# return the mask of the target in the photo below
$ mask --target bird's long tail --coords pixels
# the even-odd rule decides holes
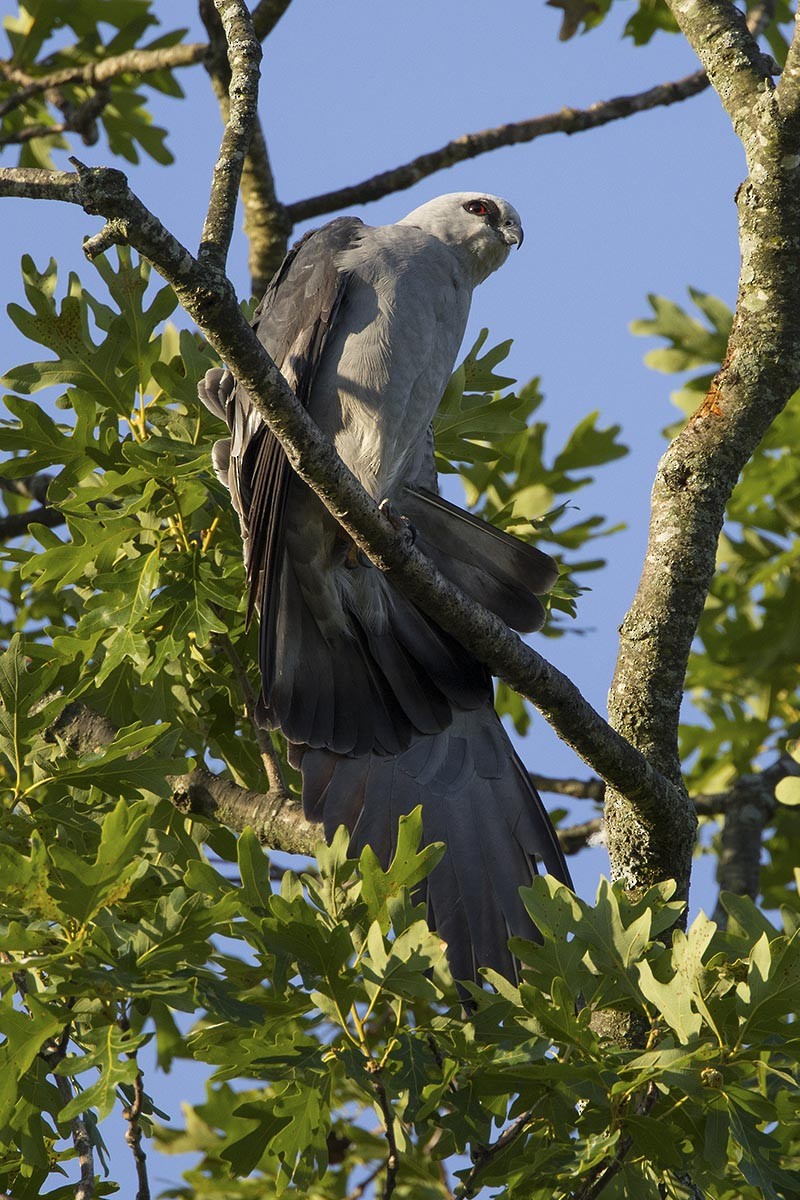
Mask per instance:
[[[400,755],[341,756],[324,749],[294,748],[302,773],[305,810],[309,818],[321,821],[329,839],[342,823],[351,831],[351,851],[355,854],[369,844],[385,868],[394,852],[400,816],[422,805],[423,842],[444,841],[446,853],[423,885],[430,924],[446,943],[451,972],[456,979],[477,980],[479,967],[491,967],[513,981],[517,976],[517,965],[508,947],[508,937],[537,938],[536,930],[520,899],[519,888],[531,882],[540,860],[547,871],[571,887],[570,876],[559,842],[540,798],[490,704],[481,708],[455,713],[452,724],[442,733],[420,738]]]

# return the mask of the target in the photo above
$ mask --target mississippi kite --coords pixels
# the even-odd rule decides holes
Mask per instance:
[[[473,980],[482,965],[514,979],[517,967],[507,945],[509,936],[536,936],[517,890],[535,875],[537,855],[552,874],[569,884],[569,873],[549,819],[493,708],[491,679],[485,668],[360,557],[321,502],[291,470],[279,444],[228,371],[213,369],[199,386],[200,398],[228,424],[231,436],[214,444],[213,463],[241,519],[250,609],[260,615],[261,723],[282,729],[302,775],[305,812],[331,836],[341,823],[349,828],[353,853],[369,844],[385,867],[394,849],[399,816],[422,804],[424,840],[446,842],[447,852],[424,885],[429,921],[446,942],[453,976]],[[508,202],[490,195],[457,192],[426,203],[392,226],[369,227],[357,218],[342,217],[305,236],[288,254],[255,313],[253,327],[290,386],[368,492],[409,519],[423,550],[446,576],[520,632],[538,629],[544,620],[539,595],[552,587],[558,572],[552,559],[437,496],[431,423],[462,342],[474,287],[500,267],[523,236],[519,215]]]

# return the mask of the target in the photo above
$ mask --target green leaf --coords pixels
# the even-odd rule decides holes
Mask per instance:
[[[399,820],[395,853],[387,870],[382,869],[374,852],[369,845],[365,847],[360,856],[359,865],[362,877],[362,897],[366,902],[370,917],[380,922],[382,929],[386,930],[389,924],[388,903],[390,899],[399,896],[402,889],[411,888],[428,875],[444,854],[444,847],[440,842],[426,845],[419,849],[422,833],[422,811],[420,805],[409,814],[401,816]]]

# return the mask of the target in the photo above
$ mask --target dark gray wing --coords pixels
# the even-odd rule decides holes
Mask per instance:
[[[424,487],[406,487],[400,502],[400,509],[416,529],[418,547],[433,560],[441,572],[470,596],[494,612],[508,625],[521,632],[532,632],[542,628],[546,612],[536,596],[547,593],[558,578],[558,564],[546,553],[495,527]]]
[[[270,607],[276,603],[279,589],[274,585],[281,558],[284,509],[292,474],[282,448],[253,407],[246,389],[235,382],[231,373],[217,368],[208,372],[197,393],[210,410],[227,421],[232,437],[215,444],[213,458],[218,476],[227,484],[242,524],[248,585],[248,621],[256,608],[261,612],[262,638],[274,637],[275,619]],[[265,348],[302,404],[307,405],[315,375],[329,334],[347,288],[347,275],[337,268],[337,254],[354,245],[365,225],[358,218],[344,217],[305,235],[289,252],[254,313],[253,326]],[[270,646],[263,647],[268,658]]]

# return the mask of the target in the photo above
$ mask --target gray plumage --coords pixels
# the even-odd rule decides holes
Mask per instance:
[[[517,969],[507,947],[508,936],[536,936],[517,891],[535,875],[537,855],[549,871],[569,884],[568,870],[546,813],[492,706],[491,679],[465,648],[405,599],[380,571],[367,567],[320,501],[291,471],[280,447],[229,372],[215,368],[199,386],[200,398],[229,426],[230,437],[215,443],[212,460],[240,516],[251,613],[260,613],[261,722],[283,730],[302,775],[305,810],[330,836],[342,822],[349,828],[354,853],[368,843],[385,865],[394,850],[398,817],[422,803],[424,839],[446,841],[447,852],[424,886],[430,921],[446,941],[454,977],[476,979],[479,966],[490,966],[513,979]],[[521,632],[540,628],[544,612],[536,596],[551,588],[558,570],[549,556],[493,528],[438,496],[430,425],[463,339],[473,288],[501,265],[523,236],[518,213],[498,197],[456,192],[425,204],[395,225],[371,228],[355,218],[340,218],[300,240],[277,272],[254,316],[256,332],[293,390],[368,492],[410,519],[420,547],[452,581]]]

